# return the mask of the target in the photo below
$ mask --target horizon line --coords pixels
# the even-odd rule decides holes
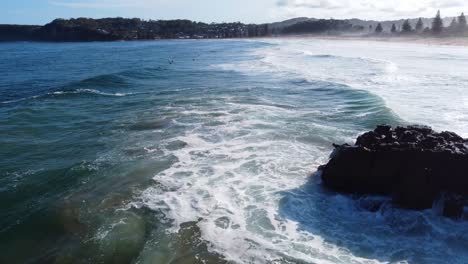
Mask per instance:
[[[139,19],[143,21],[163,21],[180,20],[184,20],[201,23],[210,24],[236,23],[240,23],[244,24],[259,25],[279,23],[291,20],[303,18],[309,19],[322,20],[359,20],[367,22],[392,22],[405,20],[420,19],[432,19],[435,17],[416,17],[382,20],[366,19],[362,19],[357,17],[349,18],[320,18],[300,16],[282,20],[272,22],[258,23],[249,23],[243,22],[239,20],[237,21],[207,22],[199,20],[194,20],[186,18],[160,19],[133,17],[118,16],[98,17],[100,18],[81,16],[73,17],[66,18],[58,17],[53,19],[47,23],[43,24],[25,24],[13,23],[15,24],[7,23],[0,23],[0,25],[12,25],[35,26],[43,26],[48,24],[58,19],[68,20],[75,19],[80,19],[80,18],[97,20],[104,19],[113,19],[117,18],[130,19]],[[459,16],[446,16],[441,18],[443,19],[458,17]],[[460,13],[463,14],[464,12]]]

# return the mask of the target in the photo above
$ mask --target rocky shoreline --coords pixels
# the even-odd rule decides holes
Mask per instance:
[[[452,132],[436,132],[429,127],[423,126],[393,127],[385,125],[380,125],[374,130],[359,136],[354,146],[346,144],[342,145],[334,145],[335,149],[328,163],[320,168],[323,184],[328,188],[339,192],[360,195],[383,195],[391,197],[393,203],[401,207],[414,210],[420,210],[436,208],[445,216],[459,219],[463,214],[464,206],[468,205],[468,140]]]

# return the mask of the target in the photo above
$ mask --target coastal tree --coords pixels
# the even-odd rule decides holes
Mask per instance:
[[[383,32],[383,28],[381,23],[378,23],[378,24],[375,30],[375,33],[379,34]]]
[[[391,31],[392,33],[396,33],[397,31],[396,25],[394,24],[392,24]]]
[[[416,24],[415,30],[419,33],[420,32],[423,30],[424,24],[422,20],[422,18],[419,18]]]
[[[456,17],[455,19],[454,17],[450,24],[448,28],[448,31],[451,33],[455,33],[458,29],[458,25]]]
[[[453,18],[453,19],[449,27],[453,27],[453,28],[457,27],[458,23],[456,18]]]
[[[467,21],[465,16],[464,13],[460,13],[462,14],[458,17],[458,27],[461,31],[465,31],[468,27],[467,25]]]
[[[432,32],[435,34],[440,34],[443,30],[443,20],[441,19],[440,10],[437,13],[437,14],[432,23]]]
[[[408,33],[412,32],[412,27],[408,18],[407,20],[405,20],[402,26],[402,33]]]

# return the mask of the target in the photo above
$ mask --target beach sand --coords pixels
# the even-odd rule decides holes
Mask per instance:
[[[390,42],[411,43],[416,44],[437,45],[460,46],[464,46],[468,47],[468,37],[443,37],[439,38],[435,37],[385,37],[363,36],[313,36],[313,38],[329,40],[338,40],[361,41],[367,41]]]

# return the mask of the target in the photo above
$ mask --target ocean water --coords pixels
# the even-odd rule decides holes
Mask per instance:
[[[468,263],[468,218],[457,221],[441,217],[431,210],[414,212],[393,207],[388,203],[375,213],[364,210],[367,203],[383,197],[357,198],[338,194],[322,188],[316,168],[327,162],[333,143],[352,143],[356,136],[381,124],[427,124],[438,130],[451,130],[468,138],[468,49],[460,47],[357,41],[333,41],[309,39],[264,39],[260,40],[174,41],[94,43],[1,43],[0,51],[0,263],[343,263]]]

